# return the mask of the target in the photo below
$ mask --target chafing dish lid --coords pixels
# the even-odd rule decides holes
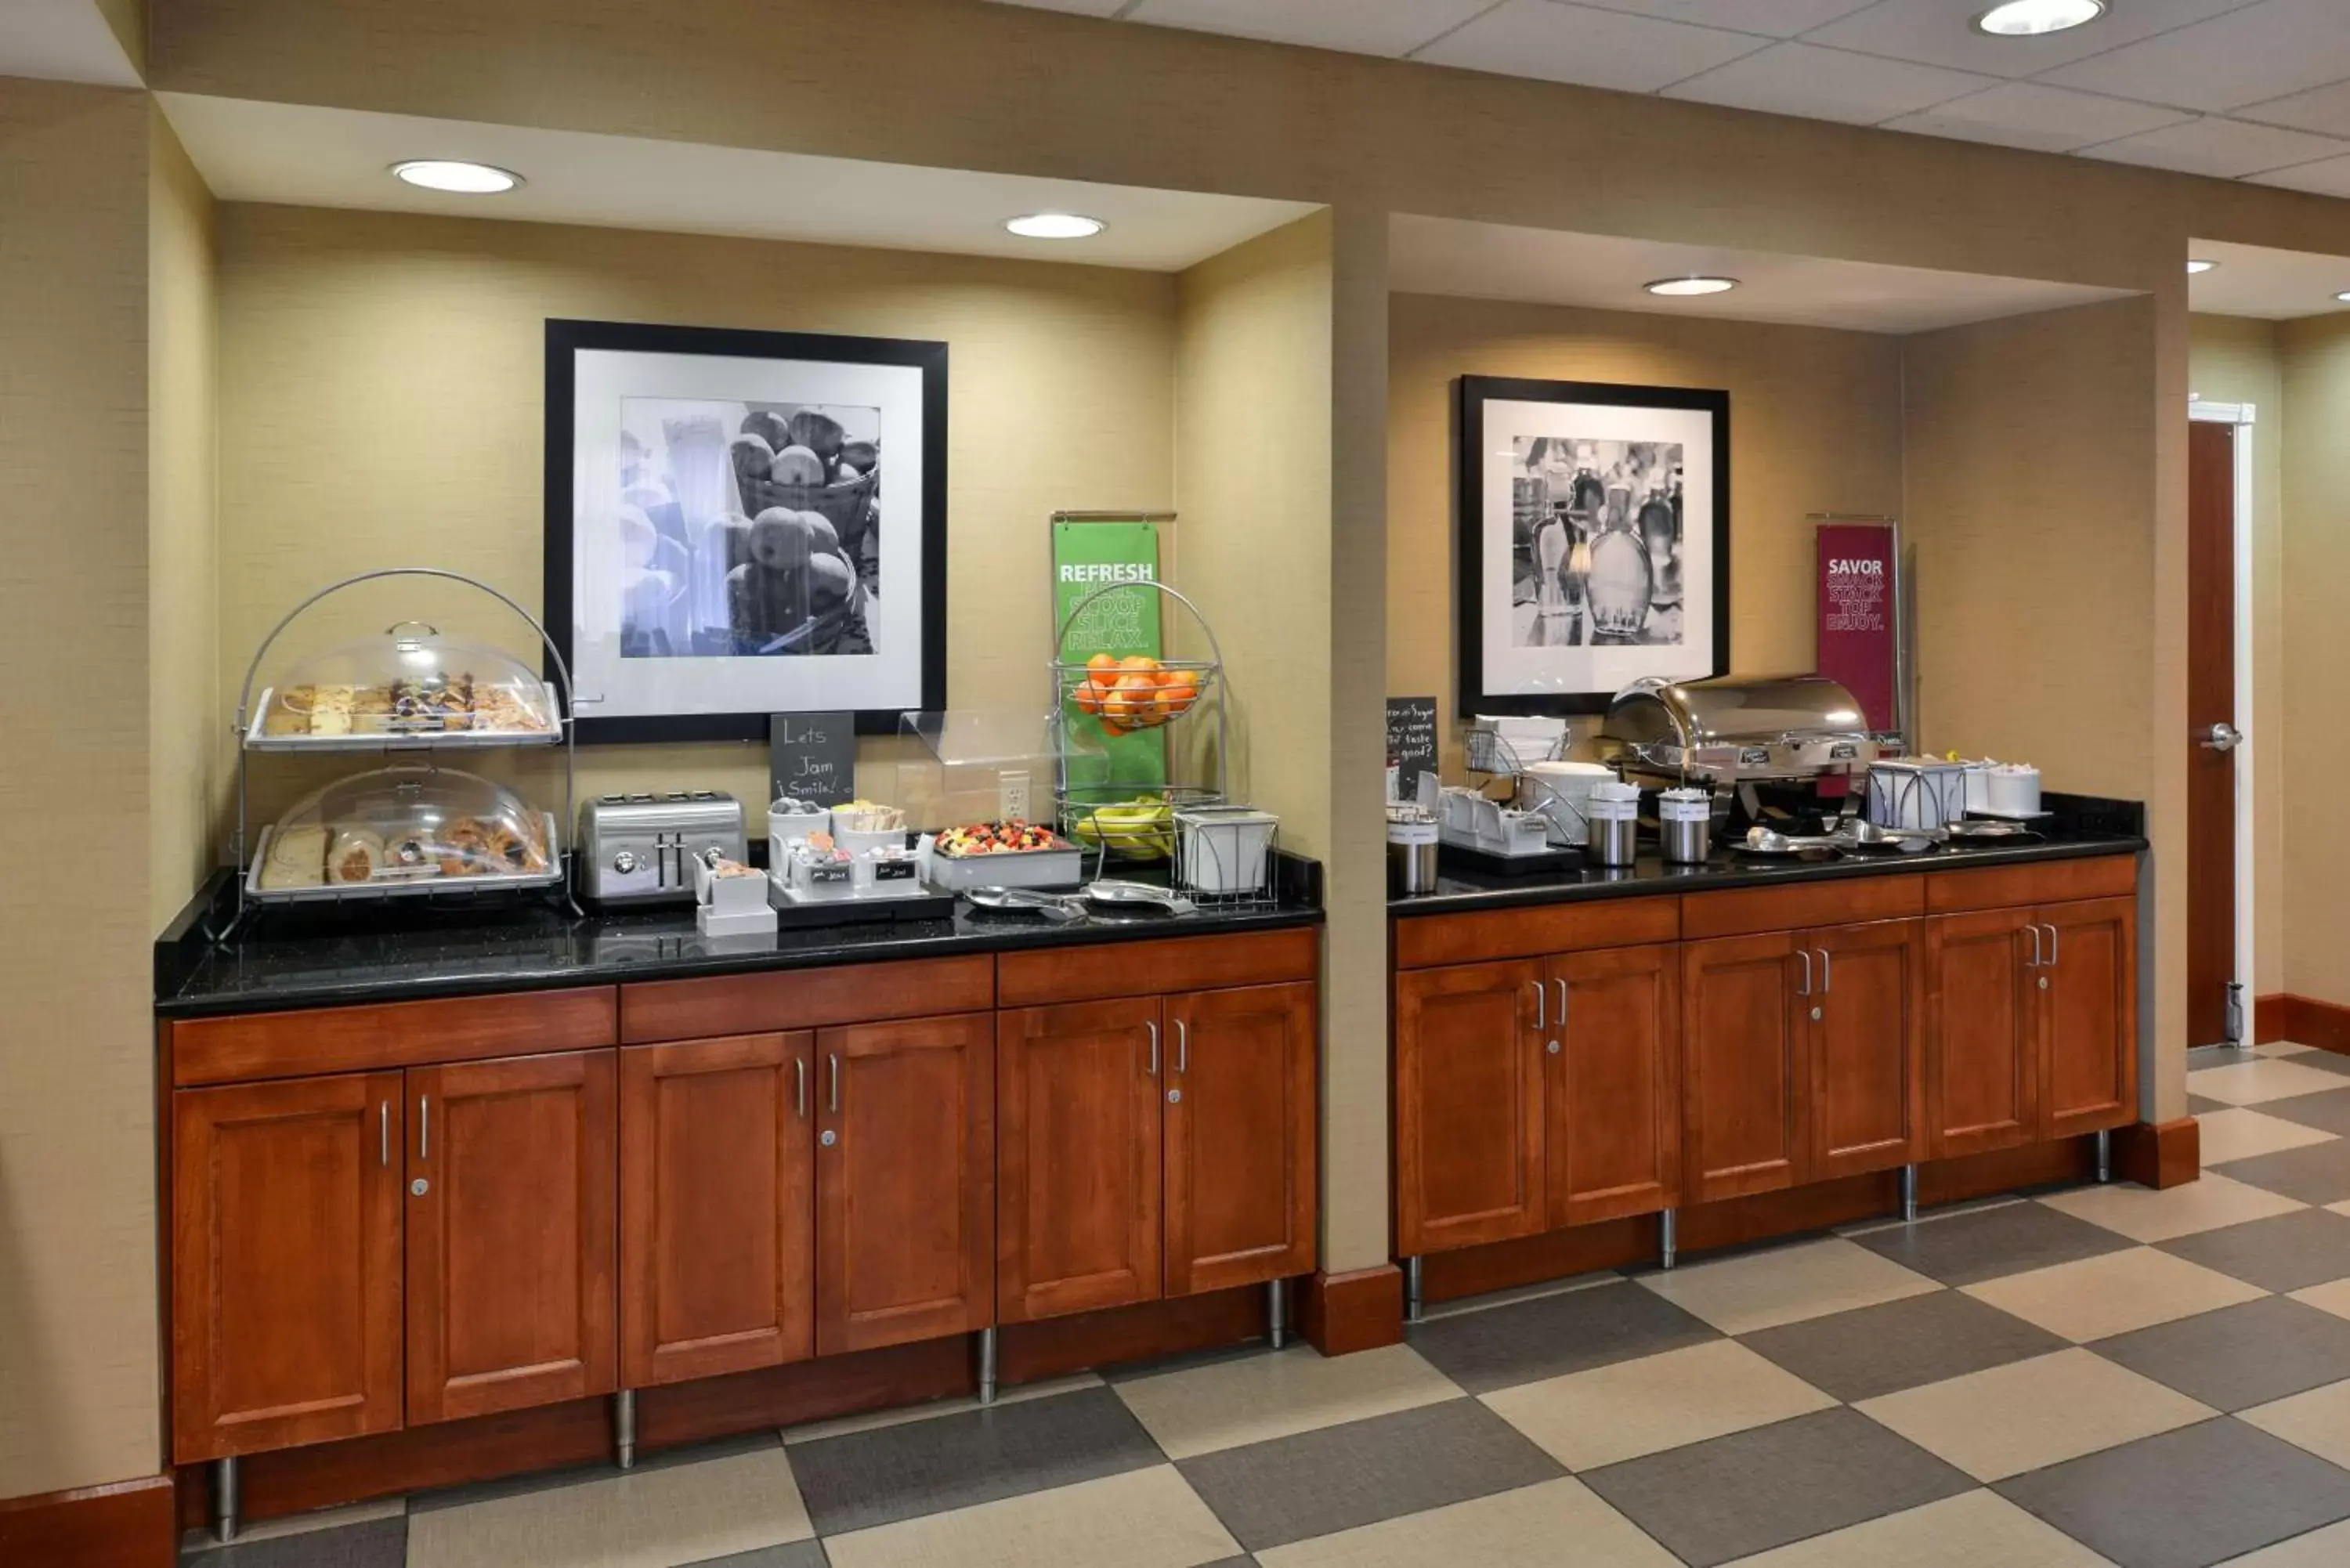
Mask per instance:
[[[1622,689],[1611,701],[1601,732],[1607,737],[1629,743],[1694,746],[1866,734],[1866,722],[1858,703],[1840,682],[1817,674],[1762,677],[1731,676],[1689,682],[1645,677]]]

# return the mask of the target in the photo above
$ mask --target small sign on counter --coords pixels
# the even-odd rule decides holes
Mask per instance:
[[[775,713],[770,720],[771,781],[770,800],[789,796],[824,805],[841,805],[856,798],[856,730],[852,711]]]
[[[1415,798],[1420,775],[1438,768],[1438,708],[1435,697],[1388,698],[1387,707],[1387,741],[1388,760],[1397,769],[1395,798],[1408,801]]]

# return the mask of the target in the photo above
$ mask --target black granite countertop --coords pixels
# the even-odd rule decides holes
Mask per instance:
[[[203,928],[220,929],[221,908],[210,893],[191,906],[157,946],[156,1011],[162,1017],[190,1017],[795,969],[835,964],[1092,944],[1149,938],[1239,933],[1320,924],[1319,898],[1301,898],[1269,909],[1215,909],[1180,918],[1159,912],[1094,916],[1059,926],[1036,916],[984,912],[959,900],[952,919],[883,921],[797,929],[749,938],[703,939],[690,908],[574,917],[550,903],[474,909],[275,909],[250,914],[225,942],[207,941]]]

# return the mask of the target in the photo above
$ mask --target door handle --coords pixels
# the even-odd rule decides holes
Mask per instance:
[[[2031,956],[2026,961],[2026,968],[2036,969],[2043,967],[2043,950],[2042,940],[2042,926],[2037,923],[2028,923],[2025,929],[2032,934]]]
[[[1535,993],[1537,1015],[1536,1020],[1536,1033],[1545,1033],[1547,1028],[1546,989],[1544,981],[1538,979],[1530,983]]]
[[[1154,1021],[1146,1021],[1149,1044],[1147,1075],[1157,1078],[1160,1069],[1161,1040],[1159,1024]]]
[[[2199,733],[2198,742],[2202,748],[2223,753],[2231,752],[2241,745],[2244,738],[2241,732],[2230,723],[2222,722],[2213,723]]]
[[[2058,966],[2060,958],[2060,948],[2058,929],[2053,923],[2043,923],[2049,934],[2049,948],[2046,967],[2054,968]]]
[[[429,1159],[429,1140],[430,1129],[429,1096],[420,1096],[419,1102],[420,1122],[420,1135],[419,1156],[420,1161]]]
[[[1829,950],[1818,950],[1822,966],[1821,994],[1826,994],[1832,992],[1832,961]]]
[[[837,1053],[832,1053],[828,1054],[829,1073],[829,1112],[837,1116],[840,1108],[840,1074],[839,1058]]]
[[[1558,989],[1558,1008],[1559,1015],[1558,1023],[1560,1031],[1564,1033],[1567,1027],[1569,990],[1568,981],[1562,977],[1555,982]]]
[[[807,1060],[805,1056],[795,1058],[796,1100],[796,1113],[800,1119],[806,1120],[807,1116]]]
[[[1177,1034],[1177,1059],[1175,1070],[1179,1075],[1188,1074],[1188,1021],[1180,1019],[1175,1023]]]
[[[1812,960],[1812,953],[1810,950],[1797,950],[1798,956],[1802,958],[1804,968],[1804,981],[1796,994],[1802,996],[1810,996],[1813,992],[1813,981],[1814,972]]]
[[[380,1102],[380,1167],[389,1168],[389,1101]]]

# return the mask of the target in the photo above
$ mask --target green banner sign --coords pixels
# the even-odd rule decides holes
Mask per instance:
[[[1162,595],[1149,588],[1103,589],[1157,581],[1160,564],[1159,530],[1156,523],[1059,522],[1053,525],[1055,628],[1067,627],[1057,658],[1080,666],[1096,658],[1162,657]],[[1118,734],[1117,724],[1067,699],[1064,716],[1073,736],[1067,782],[1073,804],[1112,805],[1163,790],[1168,779],[1164,737],[1159,730],[1147,728]],[[1081,602],[1086,607],[1073,624],[1069,618]]]

